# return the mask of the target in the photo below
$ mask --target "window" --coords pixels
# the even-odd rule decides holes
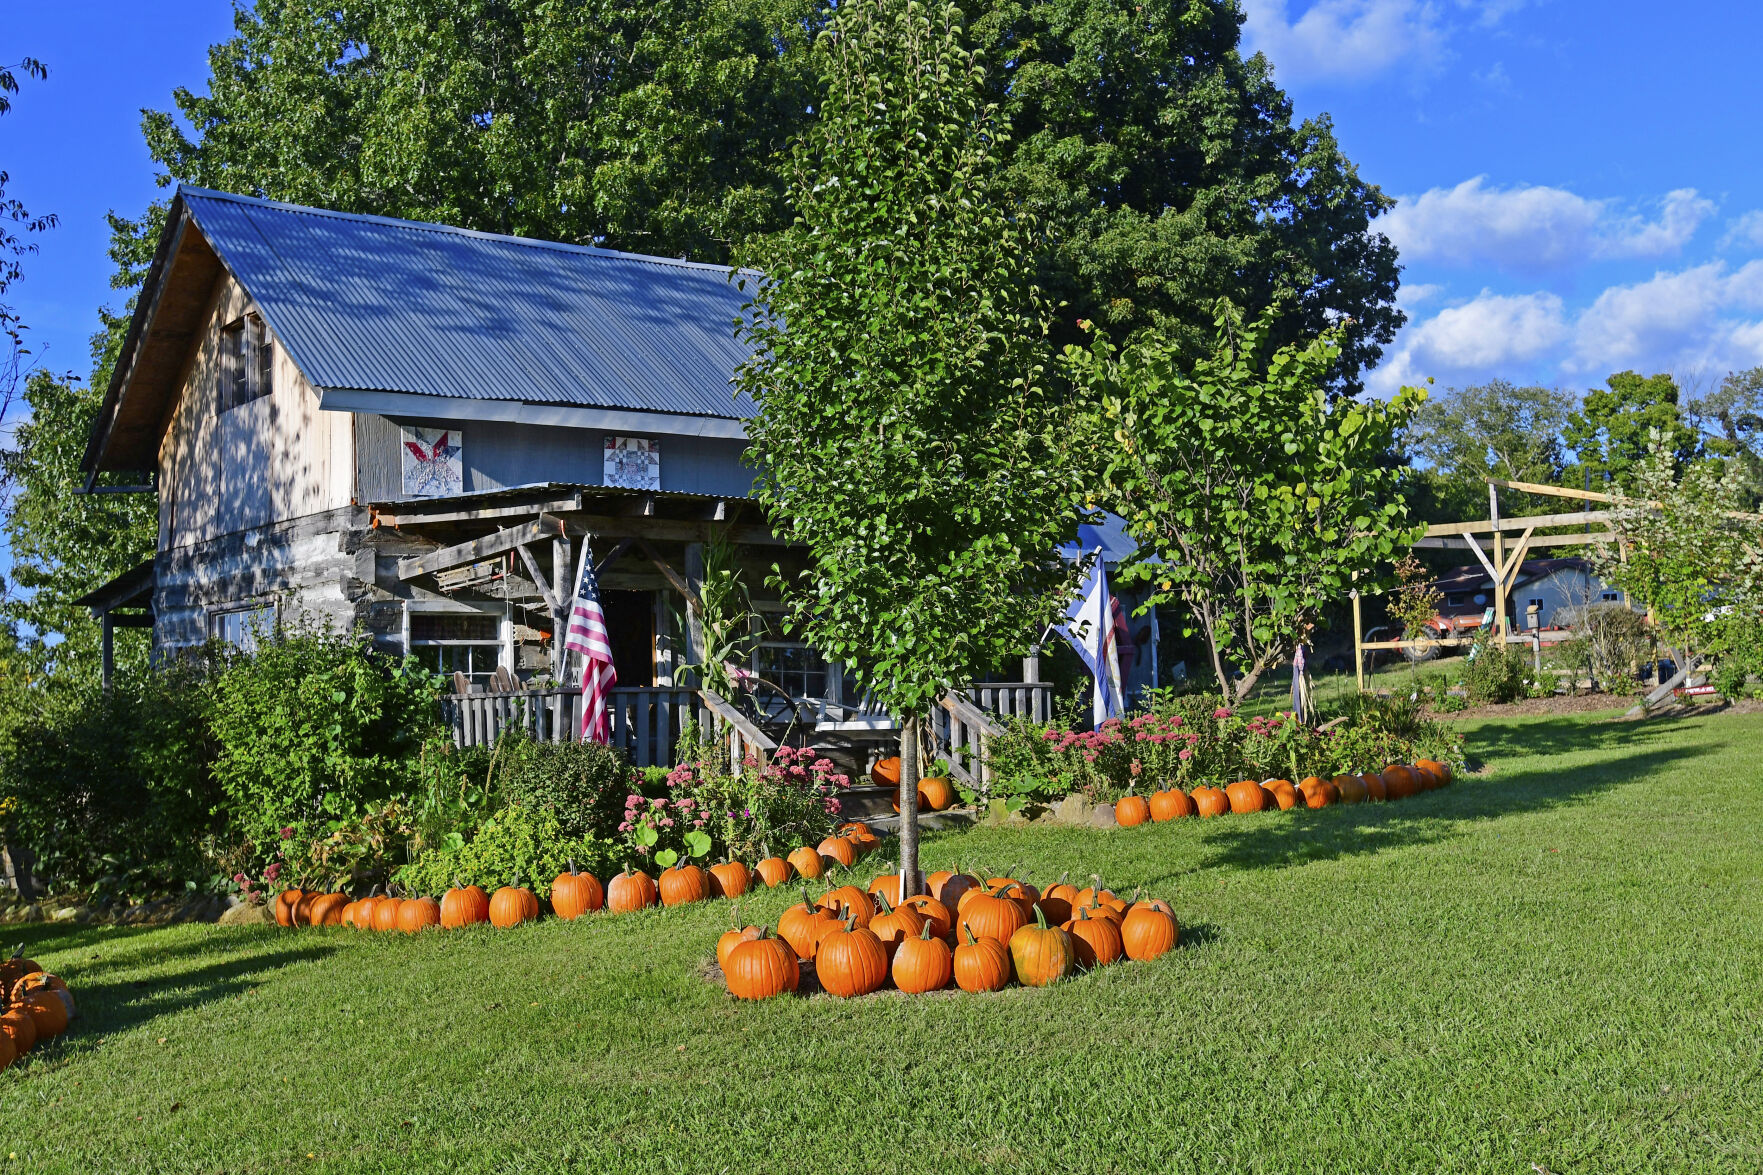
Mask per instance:
[[[1446,605],[1453,608],[1463,606],[1465,602],[1465,596],[1461,593],[1451,593],[1446,596]]]
[[[256,605],[212,613],[210,617],[210,635],[212,639],[247,653],[255,652],[261,640],[274,636],[276,624],[276,606],[272,604]]]
[[[493,614],[468,612],[411,612],[409,616],[409,654],[431,670],[450,677],[456,673],[463,674],[474,688],[487,688],[502,661],[501,619]]]
[[[1618,602],[1620,598],[1618,592],[1612,591],[1604,591],[1600,598],[1601,602]]]
[[[785,691],[793,698],[816,698],[826,696],[826,663],[817,651],[798,641],[790,640],[781,630],[781,615],[761,613],[754,616],[756,642],[753,650],[751,668],[759,677]]]
[[[273,345],[263,320],[255,314],[250,314],[222,328],[218,370],[217,411],[224,412],[269,394],[273,386]]]

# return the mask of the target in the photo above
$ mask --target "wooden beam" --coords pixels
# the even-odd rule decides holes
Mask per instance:
[[[1502,567],[1502,590],[1509,593],[1512,588],[1522,565],[1523,558],[1531,542],[1534,528],[1528,528],[1523,533],[1515,549]]]
[[[1471,549],[1492,580],[1498,583],[1500,575],[1488,554],[1483,551],[1481,545],[1472,538],[1463,536]]]
[[[685,599],[690,609],[695,613],[702,615],[702,602],[685,577],[663,560],[647,542],[639,539],[636,544],[645,556],[657,567],[673,589]]]
[[[719,533],[737,544],[756,546],[786,546],[788,541],[777,537],[765,525],[719,524],[707,521],[578,514],[568,518],[568,533],[573,536],[590,535],[595,538],[620,538],[643,539],[653,542],[706,542]]]
[[[1534,536],[1528,545],[1532,548],[1556,547],[1610,543],[1619,537],[1608,531],[1597,531],[1588,535],[1572,534]],[[1481,544],[1470,536],[1442,536],[1417,540],[1415,548],[1456,550],[1460,549],[1457,539]]]
[[[397,528],[407,525],[430,524],[470,521],[490,521],[507,518],[530,517],[536,514],[570,512],[582,509],[582,495],[578,493],[572,497],[545,502],[522,505],[425,513],[418,510],[395,514],[380,512],[373,512],[373,525]]]
[[[630,538],[625,538],[616,544],[613,549],[596,563],[595,571],[597,576],[603,574],[608,567],[628,552],[636,541]]]
[[[553,616],[560,615],[561,609],[559,600],[546,580],[528,546],[523,544],[516,548],[534,583],[538,588],[547,607]]]
[[[1616,497],[1604,493],[1560,487],[1545,484],[1495,479],[1486,479],[1494,486],[1535,494],[1579,500],[1612,503],[1616,501]]]
[[[1485,532],[1494,533],[1519,532],[1528,527],[1537,528],[1580,525],[1592,523],[1609,524],[1613,519],[1613,512],[1601,510],[1462,522],[1433,524],[1427,528],[1426,537],[1458,536]]]
[[[542,513],[539,518],[520,526],[502,529],[488,536],[443,548],[418,557],[400,559],[399,564],[399,577],[406,581],[424,574],[430,574],[459,565],[481,561],[489,556],[504,553],[529,543],[563,534],[566,528],[562,519]]]

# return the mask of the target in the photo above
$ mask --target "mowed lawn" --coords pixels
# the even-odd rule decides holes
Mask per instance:
[[[1763,1167],[1763,716],[1711,716],[1634,724],[1561,717],[1467,727],[1486,772],[1398,804],[1177,823],[1124,831],[980,830],[931,840],[926,860],[1022,867],[1039,882],[1066,870],[1172,898],[1183,924],[1183,947],[1153,964],[1121,964],[1046,990],[736,1003],[702,977],[728,904],[494,931],[380,937],[346,930],[7,928],[73,984],[85,1013],[65,1040],[0,1076],[0,1171],[1039,1172],[1756,1172]],[[777,890],[743,905],[746,916],[773,921],[791,895]]]

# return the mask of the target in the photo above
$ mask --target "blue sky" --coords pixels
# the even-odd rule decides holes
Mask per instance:
[[[1384,227],[1403,249],[1406,327],[1369,383],[1378,392],[1430,376],[1457,386],[1497,376],[1582,389],[1625,367],[1674,372],[1692,386],[1709,387],[1729,369],[1763,364],[1763,166],[1754,129],[1763,95],[1754,55],[1763,38],[1763,5],[1712,2],[1675,6],[1594,0],[1246,0],[1248,46],[1266,50],[1301,114],[1329,113],[1363,176],[1403,202]],[[48,366],[85,372],[94,306],[119,301],[107,284],[105,210],[133,215],[158,193],[138,129],[140,107],[168,107],[174,86],[203,84],[207,45],[230,35],[232,6],[225,0],[188,0],[152,5],[94,2],[19,6],[7,14],[0,57],[38,56],[52,69],[48,83],[29,83],[0,125],[0,167],[13,173],[9,193],[62,218],[13,292]]]

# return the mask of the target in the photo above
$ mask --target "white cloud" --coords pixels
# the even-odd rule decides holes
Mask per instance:
[[[1742,215],[1729,223],[1728,231],[1722,241],[1723,245],[1730,246],[1736,244],[1763,247],[1763,210],[1753,210]]]
[[[1570,335],[1562,299],[1549,291],[1505,296],[1485,289],[1476,298],[1406,327],[1400,336],[1395,350],[1367,379],[1372,391],[1389,395],[1399,386],[1423,383],[1428,376],[1449,380],[1460,373],[1484,371],[1495,375],[1529,365],[1560,346]]]
[[[1657,220],[1621,212],[1612,201],[1590,199],[1561,188],[1545,186],[1489,187],[1482,175],[1448,188],[1434,188],[1416,197],[1403,197],[1381,225],[1405,258],[1463,265],[1487,265],[1528,274],[1557,272],[1600,259],[1665,256],[1680,251],[1704,220],[1714,212],[1714,205],[1689,188],[1669,192],[1661,201]]]
[[[1432,0],[1318,0],[1294,18],[1287,0],[1245,0],[1245,41],[1251,50],[1265,52],[1275,66],[1277,77],[1284,83],[1318,80],[1368,80],[1400,66],[1428,65],[1438,59],[1445,44],[1440,9]]]

